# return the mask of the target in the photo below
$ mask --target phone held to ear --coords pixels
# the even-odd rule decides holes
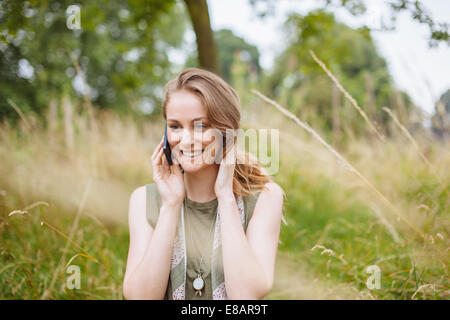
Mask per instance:
[[[165,131],[163,145],[163,151],[165,155],[168,162],[169,166],[172,166],[173,164],[172,158],[172,154],[170,146],[168,142],[167,133],[167,124],[166,122]],[[179,166],[180,168],[183,174],[184,174],[184,171],[180,164]]]
[[[170,146],[168,142],[167,135],[167,125],[166,123],[165,130],[163,146],[164,153],[168,162],[169,166],[170,166],[173,164],[171,152]]]

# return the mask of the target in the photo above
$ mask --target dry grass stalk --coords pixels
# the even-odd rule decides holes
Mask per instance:
[[[85,256],[94,261],[98,264],[98,260],[88,254],[88,252],[72,240],[66,235],[61,231],[52,225],[45,221],[41,220],[39,220],[41,226],[46,225],[64,238],[71,242],[75,247],[81,251],[85,252]],[[34,203],[26,208],[22,210],[15,210],[9,213],[8,216],[21,215],[26,215],[31,217],[34,218],[34,216],[27,211],[36,206],[39,204],[44,204],[49,205],[44,201],[39,201]]]
[[[395,124],[399,127],[401,131],[407,138],[412,144],[420,156],[427,165],[428,165],[436,179],[438,180],[442,187],[444,187],[442,182],[433,166],[421,151],[419,146],[418,144],[407,129],[407,128],[402,125],[394,113],[389,108],[385,107],[381,108],[392,118]]]
[[[25,125],[27,130],[30,130],[32,127],[28,120],[17,105],[11,100],[9,99],[7,99],[8,102],[14,109],[19,115],[20,117],[23,121]]]
[[[58,103],[57,99],[53,98],[52,98],[49,103],[49,107],[47,111],[46,118],[48,125],[48,131],[53,134],[56,130],[58,121]]]
[[[384,224],[396,243],[402,242],[401,241],[401,239],[393,225],[389,223],[385,217],[384,217],[380,211],[380,209],[375,204],[371,204],[371,206],[370,206],[372,210],[377,216],[382,223]]]
[[[89,192],[92,181],[90,178],[83,194],[78,211],[71,229],[68,238],[67,236],[67,241],[63,251],[63,254],[56,268],[49,286],[45,291],[41,298],[41,299],[45,299],[49,296],[50,292],[54,287],[59,270],[63,267],[66,254],[68,250],[69,243],[73,243],[73,238],[75,234],[76,229],[77,229],[80,217],[84,209]],[[72,256],[71,260],[74,258]],[[94,261],[98,262],[96,259]]]
[[[46,130],[47,136],[47,141],[48,141],[50,145],[55,145],[57,141],[57,136],[56,138],[57,133],[58,121],[58,115],[59,101],[53,97],[52,97],[49,103],[49,105],[48,109],[46,113],[47,131]]]
[[[300,126],[310,133],[313,137],[326,147],[332,154],[336,156],[338,163],[346,169],[351,172],[358,176],[374,193],[378,195],[389,208],[412,229],[422,237],[425,237],[423,233],[407,219],[404,216],[384,195],[357,170],[343,157],[339,153],[320,137],[320,135],[307,124],[298,119],[296,116],[286,109],[284,108],[274,101],[268,98],[258,91],[254,89],[250,90],[258,96],[263,100],[271,104],[288,117],[292,119]]]
[[[420,292],[420,291],[424,292],[424,289],[429,288],[431,288],[433,291],[434,293],[436,290],[436,284],[423,284],[425,285],[421,285],[414,293],[411,298],[412,301],[415,298],[416,294]]]
[[[95,171],[97,176],[100,172],[103,176],[106,172],[102,172],[103,167],[100,163],[104,164],[103,156],[101,152],[97,146],[100,142],[100,130],[99,125],[96,120],[93,106],[89,96],[86,92],[88,90],[83,90],[83,98],[87,107],[89,117],[90,129],[90,148],[91,146],[90,158],[92,165],[92,167]],[[87,84],[86,78],[83,72],[80,67],[79,63],[75,55],[71,52],[67,51],[71,58],[75,68],[77,74],[82,81],[84,88],[90,88]]]
[[[377,130],[375,126],[369,119],[365,113],[359,106],[355,99],[346,91],[337,79],[320,59],[317,58],[317,57],[312,50],[308,50],[313,58],[326,73],[328,75],[338,88],[345,96],[351,103],[354,107],[357,110],[367,123],[372,131],[376,134],[381,141],[384,142],[385,140],[384,136]]]
[[[62,100],[63,113],[65,133],[65,139],[66,145],[71,152],[74,148],[74,136],[73,115],[73,107],[71,102],[68,96],[66,95],[65,95]]]
[[[343,254],[339,255],[339,256],[331,249],[329,249],[321,245],[317,244],[312,248],[311,247],[311,251],[313,251],[316,249],[320,249],[322,250],[321,255],[326,254],[329,256],[332,256],[336,258],[345,264],[348,265],[348,262],[344,259]]]

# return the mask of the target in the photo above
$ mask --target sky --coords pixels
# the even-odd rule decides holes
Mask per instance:
[[[430,49],[428,45],[428,29],[410,18],[409,13],[403,12],[397,16],[396,31],[377,31],[372,33],[380,54],[387,60],[389,70],[394,80],[396,87],[408,93],[416,105],[420,107],[427,113],[433,113],[435,103],[441,94],[450,88],[450,47],[445,44]],[[248,0],[207,0],[213,30],[228,28],[251,44],[257,46],[261,55],[260,63],[263,68],[270,69],[273,65],[275,57],[283,50],[284,39],[288,36],[283,31],[282,26],[289,12],[306,13],[316,7],[319,0],[278,0],[274,15],[260,20]],[[366,0],[367,14],[356,19],[344,9],[333,10],[338,20],[354,27],[360,26],[364,23],[375,28],[379,25],[380,17],[386,16],[387,8],[383,0]],[[435,21],[450,23],[450,0],[428,0],[423,2]],[[196,41],[192,31],[187,35],[188,41]]]

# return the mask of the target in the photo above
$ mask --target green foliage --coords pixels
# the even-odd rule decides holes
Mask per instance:
[[[381,288],[368,292],[376,299],[448,299],[448,214],[450,203],[448,192],[449,177],[445,165],[448,161],[444,146],[433,144],[427,156],[442,181],[437,180],[435,174],[410,145],[399,139],[377,144],[361,140],[348,145],[341,155],[356,167],[414,225],[428,236],[423,238],[395,215],[377,194],[366,188],[358,176],[332,164],[322,148],[291,127],[289,122],[280,122],[281,137],[287,137],[280,149],[280,169],[274,178],[287,194],[283,213],[288,225],[281,224],[279,255],[290,256],[297,269],[309,272],[300,280],[295,273],[275,273],[274,297],[293,298],[314,296],[307,287],[295,285],[304,281],[325,289],[335,289],[337,284],[352,287],[355,297],[366,291],[367,267],[374,264],[381,269]],[[75,148],[71,150],[65,145],[64,126],[53,132],[39,125],[32,130],[2,125],[0,147],[2,159],[0,189],[0,299],[40,299],[48,289],[50,299],[121,299],[129,236],[126,220],[127,200],[132,190],[149,180],[148,162],[142,160],[149,151],[141,152],[149,141],[155,146],[161,137],[160,121],[140,123],[125,117],[116,120],[112,115],[104,117],[96,140],[89,130],[80,131],[76,136]],[[68,290],[64,286],[68,277],[65,266],[73,256],[72,264],[81,268],[81,290]],[[276,117],[276,113],[254,104],[254,109],[247,109],[248,115],[263,125]],[[43,220],[67,235],[74,224],[75,214],[84,202],[81,218],[71,243],[66,248],[67,240],[46,224],[40,225]],[[49,206],[37,206],[27,211],[33,216],[17,214],[8,217],[10,211],[26,208],[37,201],[47,201]],[[102,175],[94,174],[97,187],[90,189],[85,203],[80,196],[95,169]],[[86,250],[98,263],[76,254],[82,253],[78,246]],[[103,162],[90,163],[93,149]],[[278,259],[277,264],[283,268],[285,261]],[[340,299],[339,293],[326,297]],[[324,286],[324,280],[330,280],[330,286]],[[112,220],[116,225],[103,225]],[[88,121],[78,119],[78,125]],[[123,158],[119,155],[135,155]],[[396,242],[396,234],[402,241]]]
[[[94,220],[84,216],[81,219],[73,240],[90,253],[99,263],[93,261],[83,256],[76,256],[81,251],[70,244],[66,253],[62,250],[66,245],[67,240],[45,224],[41,225],[40,220],[47,222],[67,236],[75,217],[70,214],[62,214],[39,207],[29,211],[33,216],[18,215],[0,218],[0,230],[2,237],[0,244],[0,281],[2,285],[0,291],[0,299],[32,299],[39,300],[48,291],[46,298],[55,299],[122,299],[122,284],[127,253],[128,231],[125,227],[97,225]],[[70,275],[67,271],[66,266],[71,259],[70,265],[80,267],[80,289],[70,289],[64,286]],[[49,286],[55,276],[53,287]]]
[[[74,94],[72,86],[77,75],[70,53],[77,59],[91,89],[89,93],[93,103],[103,108],[113,108],[122,111],[138,108],[143,98],[150,99],[154,107],[160,103],[162,85],[168,81],[171,75],[171,66],[167,53],[170,48],[179,46],[182,40],[185,28],[184,8],[176,0],[164,1],[151,0],[107,1],[82,1],[78,3],[81,9],[81,30],[69,30],[66,25],[66,9],[74,2],[66,1],[9,1],[5,0],[0,2],[0,27],[3,31],[0,55],[0,116],[12,115],[11,108],[3,97],[9,97],[24,110],[31,109],[40,113],[48,104],[50,97],[59,98],[64,91]],[[19,64],[26,62],[34,68],[33,78],[23,79],[19,73]]]
[[[232,83],[233,75],[233,64],[238,60],[245,64],[245,74],[242,80],[245,81],[250,81],[250,74],[252,74],[254,78],[259,78],[262,73],[262,69],[259,63],[259,52],[256,46],[250,44],[240,37],[236,36],[230,29],[222,29],[214,32],[214,37],[218,48],[220,64],[221,64],[222,76],[228,83]],[[184,67],[199,67],[197,56],[197,52],[194,52],[189,55],[185,63]]]
[[[422,24],[426,24],[430,32],[429,37],[429,44],[431,47],[436,46],[440,43],[447,43],[447,45],[450,45],[449,23],[438,23],[433,20],[428,11],[423,5],[422,1],[416,0],[392,0],[388,3],[393,10],[391,18],[395,21],[397,13],[403,11],[409,11],[413,19]]]
[[[385,227],[376,217],[366,204],[358,201],[352,192],[344,190],[336,183],[325,177],[316,177],[315,180],[304,178],[305,174],[301,171],[289,169],[285,166],[280,179],[283,183],[283,188],[288,191],[285,211],[288,225],[282,227],[280,237],[282,243],[278,248],[284,252],[295,252],[296,261],[306,261],[309,265],[314,266],[312,277],[326,278],[355,284],[361,293],[368,292],[366,281],[370,275],[366,271],[368,266],[375,265],[380,268],[381,288],[369,291],[374,299],[410,299],[418,292],[414,298],[445,299],[449,281],[443,280],[446,267],[437,259],[427,259],[425,264],[420,253],[429,250],[436,254],[436,243],[416,243],[409,241],[396,243]],[[435,185],[423,187],[407,189],[404,196],[412,201],[417,194],[425,195],[417,202],[432,204],[440,203],[433,209],[444,214],[449,203],[444,190],[439,197],[434,197],[433,192]],[[439,283],[433,293],[424,294],[419,290],[420,286],[428,283]],[[426,232],[436,232],[436,228],[445,234],[442,227],[435,222],[427,223]],[[317,245],[322,246],[330,251],[315,247]],[[443,219],[436,216],[432,219]]]
[[[332,125],[332,81],[311,57],[310,49],[316,54],[339,80],[342,85],[367,113],[373,116],[380,121],[385,120],[380,109],[384,106],[393,106],[390,102],[391,96],[395,93],[385,60],[378,54],[374,43],[370,35],[361,30],[356,30],[338,22],[332,14],[321,10],[315,10],[304,16],[296,14],[290,15],[285,25],[286,33],[290,35],[290,39],[285,50],[277,59],[274,70],[266,80],[267,89],[272,95],[281,97],[281,104],[288,106],[298,114],[313,114],[320,115],[324,129],[330,129]],[[351,118],[351,107],[345,108],[339,107],[339,116],[343,119]],[[364,126],[361,119],[356,117],[350,126],[361,130]],[[345,103],[345,99],[341,93],[338,103],[341,105]],[[371,81],[371,87],[367,86],[367,77]],[[372,106],[373,110],[369,109],[369,102]],[[369,97],[373,97],[373,101],[369,101]]]
[[[261,68],[259,64],[259,53],[257,47],[254,46],[248,43],[243,39],[233,34],[232,30],[222,29],[215,32],[215,37],[219,50],[219,56],[224,80],[231,81],[231,68],[236,54],[239,54],[252,70],[254,72],[259,75]]]
[[[395,29],[395,22],[399,14],[403,12],[410,14],[411,18],[416,22],[427,26],[429,31],[428,39],[430,47],[438,46],[441,43],[450,45],[450,41],[449,24],[445,22],[438,22],[433,19],[423,3],[426,1],[414,0],[388,0],[384,2],[391,10],[386,13],[381,25],[381,30],[391,30]],[[357,16],[367,13],[367,8],[364,0],[321,0],[316,1],[322,10],[333,10],[337,8],[344,8],[351,14]],[[259,17],[263,18],[274,13],[276,9],[276,0],[249,0],[249,3],[254,6],[254,9]],[[361,27],[364,32],[369,33],[372,27],[366,25]],[[392,25],[386,25],[384,20],[389,20]]]

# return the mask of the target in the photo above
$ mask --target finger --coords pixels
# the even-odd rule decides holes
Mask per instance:
[[[173,161],[172,167],[176,167],[180,165],[179,164],[178,160],[173,154],[172,152],[172,163]]]
[[[236,155],[236,144],[232,144],[227,151],[227,153],[225,157],[225,163],[230,165],[235,163]]]
[[[209,143],[211,144],[207,145],[203,153],[203,158],[204,162],[208,164],[212,164],[214,161],[213,155],[214,147],[214,143]]]
[[[227,156],[231,148],[231,144],[227,143],[228,144],[225,144],[223,148],[222,147],[223,153],[222,157],[224,160]]]
[[[157,166],[161,166],[162,163],[161,158],[162,155],[164,150],[162,149],[160,149],[160,150],[156,156],[154,160],[154,165]]]
[[[151,157],[152,160],[154,160],[156,156],[159,151],[159,148],[161,144],[161,141],[155,148],[153,153]]]
[[[173,163],[173,167],[179,167],[179,162],[177,158],[173,156],[172,159]]]
[[[161,157],[164,158],[163,164],[164,170],[167,170],[167,172],[170,172],[170,168],[167,158],[164,156]]]
[[[175,161],[174,164],[172,167],[173,172],[174,174],[179,176],[182,175],[182,174],[179,164],[175,164]]]
[[[153,153],[151,159],[152,157],[152,161],[155,158],[159,151],[162,146],[164,138],[163,136],[163,138],[160,142],[156,147]]]
[[[206,146],[205,150],[206,151],[204,152],[209,151],[214,148],[216,144],[215,145],[214,141],[210,143]]]
[[[179,163],[177,162],[175,163],[174,161],[174,164],[173,169],[175,174],[181,177],[183,177],[183,174],[182,169]]]

